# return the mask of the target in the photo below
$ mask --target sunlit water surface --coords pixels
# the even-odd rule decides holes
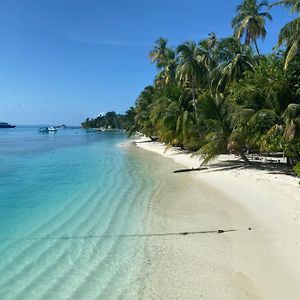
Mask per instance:
[[[123,235],[143,233],[145,215],[149,201],[158,185],[157,180],[151,174],[150,163],[117,145],[127,140],[124,133],[104,132],[90,132],[80,129],[61,129],[55,134],[38,134],[36,127],[18,127],[14,129],[0,129],[0,299],[26,300],[44,299],[129,299],[137,298],[141,288],[138,278],[143,258],[143,248],[142,239]]]

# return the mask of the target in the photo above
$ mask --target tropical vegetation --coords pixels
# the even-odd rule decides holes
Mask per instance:
[[[269,5],[267,1],[243,0],[236,10],[236,14],[232,20],[233,35],[221,39],[211,32],[206,39],[199,41],[187,41],[175,47],[170,47],[166,38],[159,38],[149,56],[158,69],[152,85],[145,87],[137,99],[134,106],[125,114],[129,121],[125,127],[131,134],[138,131],[153,139],[158,139],[168,145],[190,150],[203,157],[205,163],[221,153],[234,153],[248,163],[247,152],[262,152],[266,153],[283,152],[289,164],[296,165],[300,157],[300,0],[283,0]],[[258,39],[263,39],[267,36],[266,23],[272,20],[272,6],[282,5],[294,12],[295,18],[281,29],[276,47],[272,53],[262,54],[257,44]]]
[[[123,129],[128,128],[133,124],[133,120],[134,116],[130,114],[129,110],[125,115],[121,114],[117,114],[117,113],[113,111],[111,112],[107,112],[106,114],[102,114],[95,118],[90,119],[88,118],[83,122],[81,124],[82,127],[87,129],[91,128],[118,129]]]

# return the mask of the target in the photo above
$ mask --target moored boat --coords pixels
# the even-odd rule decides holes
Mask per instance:
[[[42,127],[38,129],[38,132],[43,133],[47,133],[52,132],[52,133],[57,131],[58,130],[54,127]]]
[[[0,128],[15,128],[16,126],[15,125],[11,125],[5,122],[0,122]]]
[[[53,127],[48,127],[48,131],[51,132],[55,132],[58,130],[56,128],[52,126]]]

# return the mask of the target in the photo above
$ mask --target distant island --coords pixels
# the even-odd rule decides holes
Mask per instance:
[[[88,129],[92,128],[119,129],[129,129],[134,123],[134,117],[133,113],[129,113],[132,111],[128,110],[125,114],[118,114],[114,111],[108,112],[105,114],[92,119],[87,118],[84,122],[80,123],[82,127]]]

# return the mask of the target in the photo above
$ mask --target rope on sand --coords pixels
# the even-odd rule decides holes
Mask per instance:
[[[15,241],[38,240],[65,240],[86,239],[109,238],[119,237],[123,238],[146,237],[153,237],[176,236],[198,235],[203,234],[211,234],[215,233],[219,234],[231,232],[234,232],[238,230],[236,230],[230,229],[232,230],[222,230],[200,231],[193,231],[181,232],[159,233],[139,234],[135,234],[105,235],[90,235],[68,236],[64,236],[50,237],[52,236],[46,237],[34,237],[14,238],[0,239],[0,241]]]

